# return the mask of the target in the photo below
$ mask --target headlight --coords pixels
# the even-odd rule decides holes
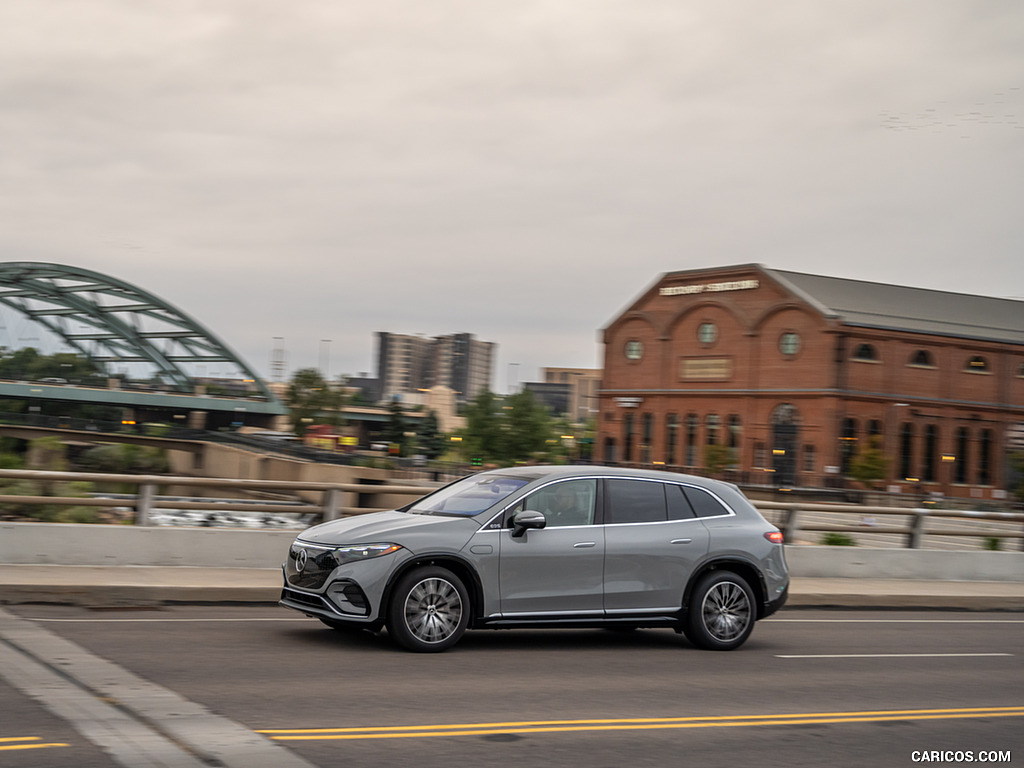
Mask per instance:
[[[369,559],[389,554],[401,549],[400,545],[389,543],[375,543],[373,544],[366,544],[345,546],[334,549],[332,554],[338,565]]]

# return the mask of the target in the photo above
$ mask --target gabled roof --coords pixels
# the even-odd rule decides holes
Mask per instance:
[[[778,270],[760,266],[763,271],[795,294],[814,304],[827,315],[835,317],[845,325],[922,333],[1024,345],[1024,301],[980,296]]]

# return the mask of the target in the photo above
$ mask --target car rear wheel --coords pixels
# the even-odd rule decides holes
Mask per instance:
[[[468,593],[461,580],[452,572],[440,567],[415,568],[396,583],[388,610],[388,630],[397,643],[409,650],[420,652],[436,652],[445,650],[458,642],[467,628],[470,612]]]
[[[756,618],[753,591],[742,577],[729,571],[714,571],[703,576],[697,584],[693,592],[684,632],[688,640],[697,647],[709,650],[732,650],[741,646],[751,633]]]

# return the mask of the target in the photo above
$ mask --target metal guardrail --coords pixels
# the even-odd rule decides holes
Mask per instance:
[[[112,499],[91,497],[0,495],[0,503],[43,504],[65,506],[131,506],[135,511],[135,525],[148,525],[150,512],[155,509],[195,509],[216,511],[267,512],[297,514],[319,514],[325,520],[377,511],[386,508],[369,506],[359,502],[368,502],[378,495],[402,495],[419,498],[432,489],[422,486],[260,480],[174,476],[0,469],[0,481],[7,479],[27,479],[42,482],[90,482],[137,486],[134,501],[127,504]],[[296,503],[288,505],[214,499],[188,501],[158,499],[156,492],[160,486],[229,490],[236,493],[256,491],[275,491],[293,494],[297,498],[300,493],[320,492],[321,504]]]
[[[148,525],[151,511],[159,509],[254,512],[321,516],[325,520],[377,511],[386,508],[373,504],[374,497],[382,494],[421,497],[432,489],[424,486],[261,480],[172,476],[0,469],[0,482],[6,479],[27,479],[43,482],[80,481],[135,486],[137,491],[132,498],[116,500],[110,498],[8,495],[0,494],[0,503],[42,504],[72,506],[128,506],[134,508],[136,525]],[[1024,513],[889,507],[827,503],[754,501],[755,506],[781,528],[787,542],[796,542],[799,534],[806,532],[865,534],[904,537],[904,547],[921,548],[924,536],[989,538],[1019,540],[1024,551]],[[256,491],[276,491],[290,494],[297,499],[300,493],[321,493],[321,502],[317,504],[214,499],[159,499],[155,493],[160,486],[213,490],[227,490],[240,495]],[[947,520],[972,521],[990,521],[1008,524],[996,530],[965,527],[932,527],[934,522]],[[902,518],[895,523],[866,529],[863,520],[877,517]],[[855,525],[833,523],[832,518],[855,515],[861,523]]]
[[[966,537],[1019,540],[1024,552],[1024,525],[1017,531],[1010,530],[1008,526],[983,530],[969,527],[932,527],[933,523],[950,520],[965,521],[987,521],[1011,524],[1024,524],[1024,517],[1024,513],[851,505],[847,504],[754,501],[755,506],[762,512],[777,511],[774,522],[782,531],[786,541],[795,542],[800,532],[812,532],[903,536],[905,548],[921,548],[925,536]],[[861,521],[859,525],[836,524],[832,522],[822,522],[819,514],[816,519],[806,513],[825,513],[830,517],[836,515],[856,515]],[[875,516],[887,518],[901,518],[896,523],[875,527]],[[870,527],[865,526],[864,520],[872,520]]]

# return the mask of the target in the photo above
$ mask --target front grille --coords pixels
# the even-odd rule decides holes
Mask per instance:
[[[329,576],[337,566],[333,554],[333,550],[295,543],[289,551],[285,569],[286,579],[292,585],[306,589],[320,589],[326,582]],[[304,566],[300,572],[297,565],[300,558],[300,553],[304,553],[306,558]]]

